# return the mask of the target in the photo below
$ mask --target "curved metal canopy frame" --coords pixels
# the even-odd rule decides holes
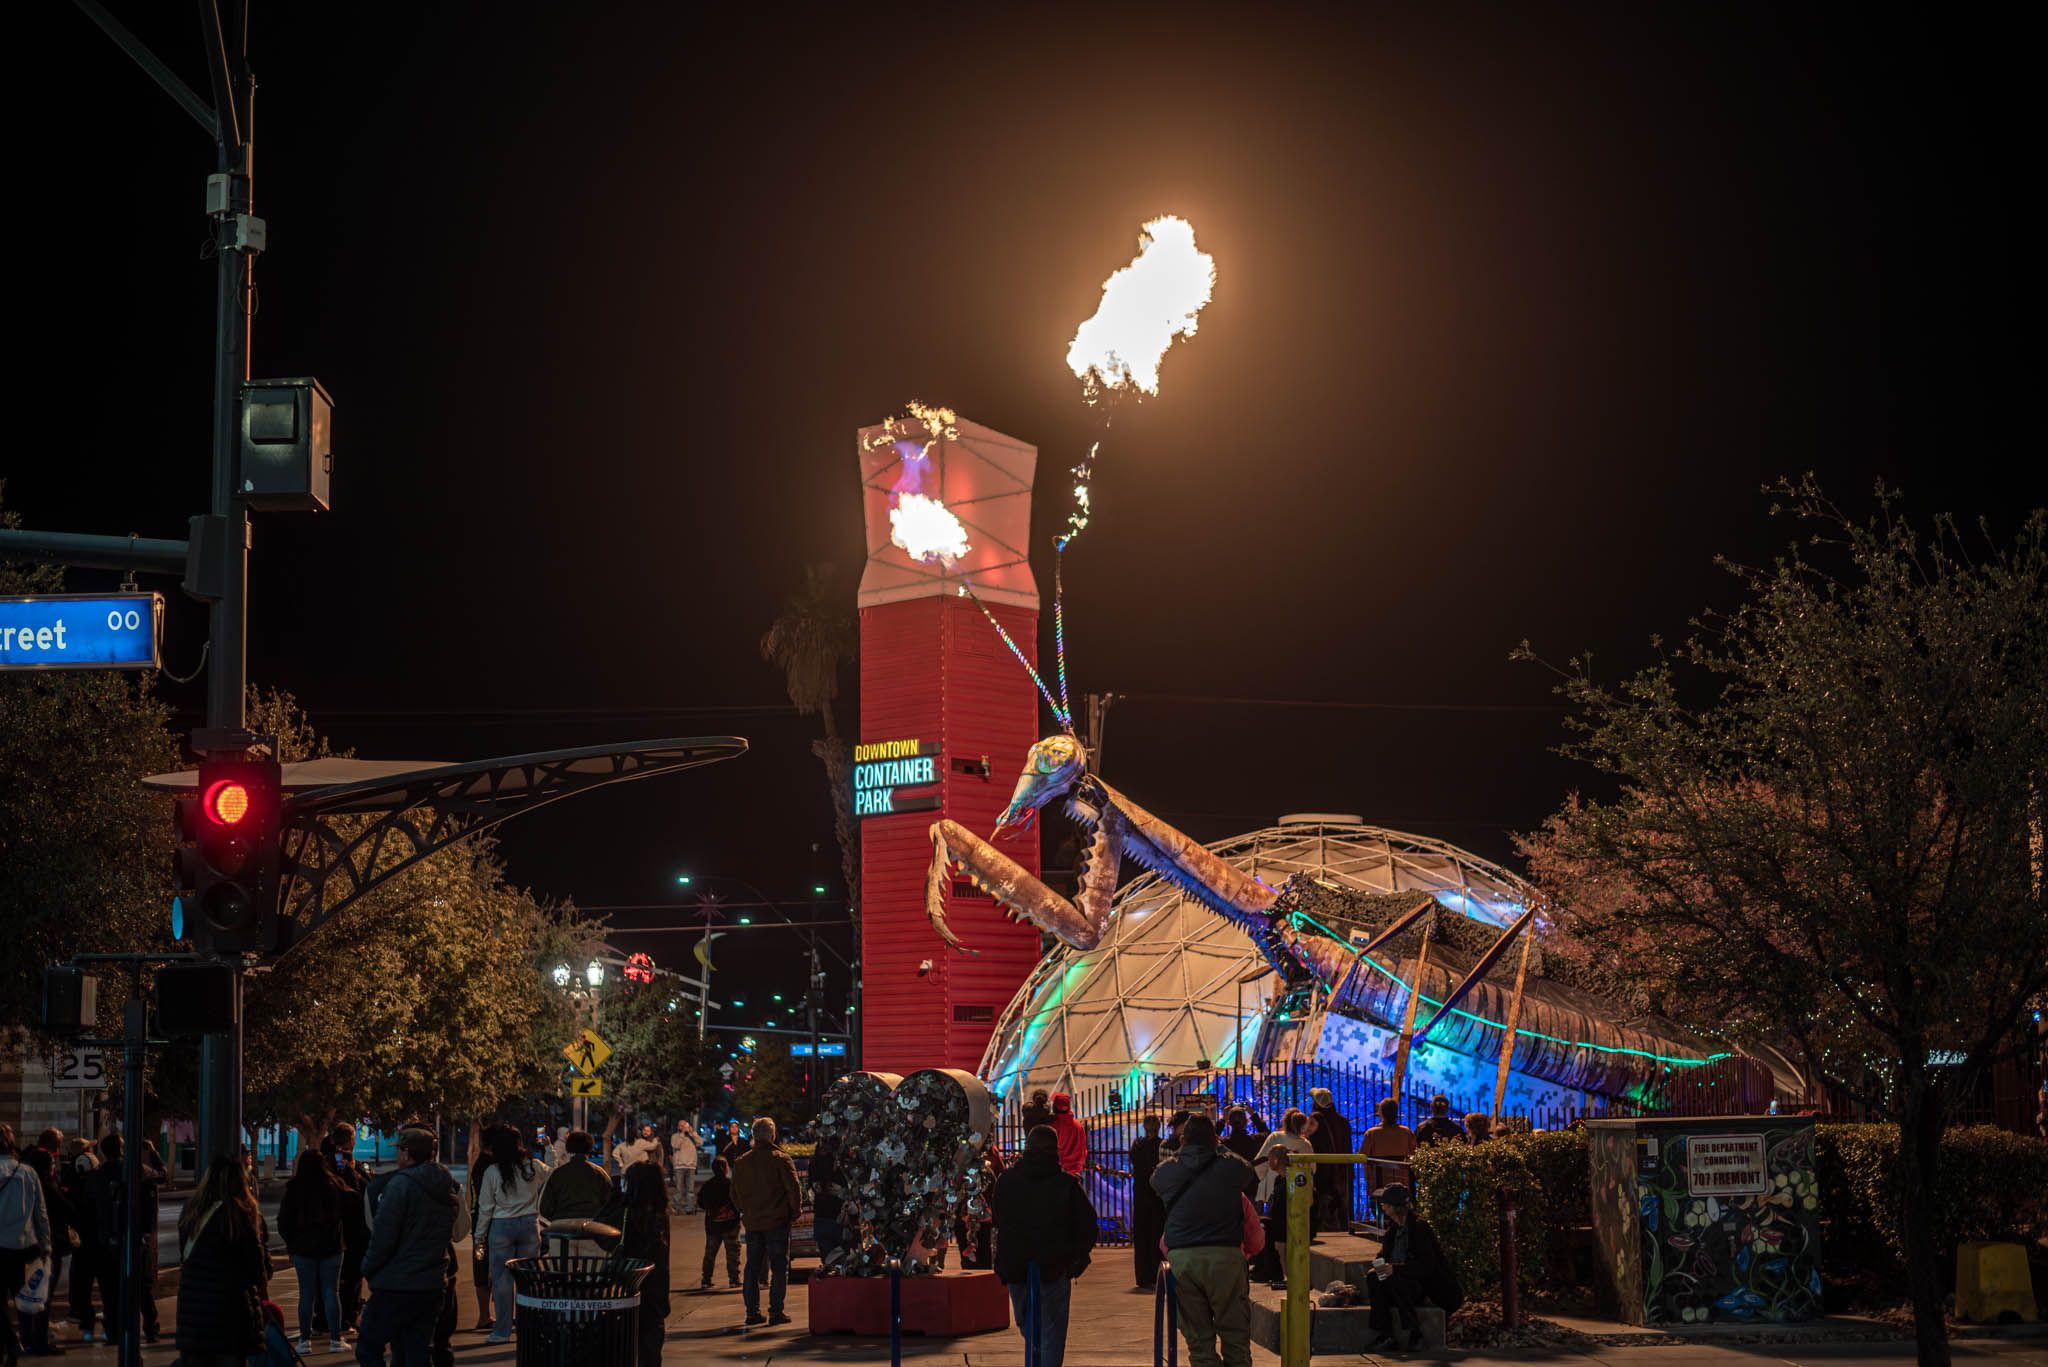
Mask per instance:
[[[294,793],[284,803],[284,869],[279,895],[279,916],[288,923],[287,948],[370,891],[455,841],[552,802],[604,786],[701,767],[740,756],[749,749],[746,739],[727,736],[653,740],[542,752],[384,774]],[[397,859],[384,860],[394,836],[404,837]],[[329,817],[365,817],[337,826]]]
[[[294,943],[383,882],[453,842],[560,799],[611,784],[696,768],[740,756],[748,749],[745,739],[730,736],[656,740],[543,752],[424,769],[319,788],[293,795],[284,805],[285,873],[280,891],[280,915],[291,924]],[[363,813],[371,818],[358,830],[343,831],[322,818]],[[410,851],[379,866],[392,836],[403,835]]]

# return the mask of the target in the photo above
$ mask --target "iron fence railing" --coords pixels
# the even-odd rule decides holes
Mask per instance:
[[[1211,1110],[1220,1118],[1233,1106],[1245,1106],[1254,1133],[1278,1128],[1287,1109],[1312,1110],[1312,1091],[1327,1087],[1336,1110],[1351,1126],[1351,1148],[1356,1150],[1366,1130],[1377,1121],[1378,1103],[1394,1094],[1391,1077],[1381,1069],[1318,1063],[1286,1063],[1185,1074],[1137,1074],[1122,1084],[1085,1086],[1072,1091],[1073,1110],[1088,1139],[1088,1155],[1084,1181],[1097,1212],[1101,1243],[1129,1243],[1134,1189],[1129,1155],[1147,1116],[1157,1116],[1163,1136],[1172,1113],[1184,1109]],[[1565,1128],[1579,1119],[1637,1115],[1642,1111],[1604,1097],[1588,1096],[1583,1107],[1508,1107],[1502,1125],[1546,1130]],[[1691,1088],[1648,1110],[1657,1114],[1712,1114],[1740,1108],[1739,1088],[1717,1096],[1711,1089]],[[1006,1157],[1020,1153],[1025,1133],[1023,1115],[1029,1093],[1008,1098],[997,1117],[995,1136]],[[1400,1122],[1412,1129],[1428,1117],[1436,1089],[1409,1083],[1400,1092]],[[1377,1223],[1369,1182],[1362,1173],[1351,1183],[1351,1219]],[[1490,1110],[1491,1096],[1451,1094],[1447,1094],[1453,1118]]]

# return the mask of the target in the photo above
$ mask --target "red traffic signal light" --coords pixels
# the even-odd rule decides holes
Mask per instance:
[[[264,949],[270,938],[278,889],[283,796],[280,764],[268,759],[207,759],[199,765],[196,801],[184,798],[179,805],[181,848],[178,867],[180,892],[194,894],[188,905],[199,912],[192,937],[199,948],[232,954]]]
[[[208,818],[218,824],[231,826],[240,824],[250,816],[252,799],[248,785],[236,780],[224,779],[214,783],[205,791],[204,808]]]

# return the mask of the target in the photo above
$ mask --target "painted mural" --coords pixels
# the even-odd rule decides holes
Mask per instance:
[[[1758,1117],[1596,1122],[1591,1128],[1594,1213],[1600,1250],[1622,1318],[1645,1325],[1711,1322],[1782,1322],[1808,1319],[1821,1314],[1820,1246],[1812,1123]]]

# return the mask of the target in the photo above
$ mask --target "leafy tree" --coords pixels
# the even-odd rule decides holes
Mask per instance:
[[[509,1097],[557,1091],[560,1049],[576,1029],[568,1000],[548,986],[542,972],[555,955],[593,937],[571,909],[548,908],[507,884],[487,838],[457,842],[380,885],[298,945],[269,972],[251,979],[246,1000],[245,1079],[252,1116],[290,1117],[311,1128],[334,1116],[369,1116],[388,1123],[439,1113],[450,1117],[488,1114]],[[251,729],[278,737],[280,758],[288,762],[327,752],[287,694],[256,694],[251,701]],[[395,863],[413,852],[399,834],[382,857]]]
[[[802,1073],[790,1054],[788,1042],[780,1036],[760,1036],[752,1053],[742,1055],[734,1081],[734,1113],[745,1121],[764,1115],[774,1118],[785,1131],[809,1116]]]
[[[42,967],[80,953],[167,947],[173,840],[170,802],[139,787],[142,776],[179,768],[179,748],[168,729],[169,709],[153,694],[153,673],[66,671],[0,676],[0,872],[0,1033],[30,1025],[39,1018]],[[59,570],[0,565],[0,594],[63,592]],[[102,1027],[118,1027],[121,992],[102,994]],[[0,526],[14,527],[19,519],[0,505]]]
[[[802,588],[788,598],[776,620],[760,641],[762,657],[784,673],[787,692],[799,715],[819,715],[824,735],[811,746],[825,771],[833,804],[835,833],[840,848],[843,878],[848,892],[848,915],[857,933],[859,922],[860,874],[859,828],[852,811],[850,748],[838,733],[833,705],[838,696],[840,669],[857,654],[853,613],[836,588],[836,570],[829,562],[807,565]]]
[[[651,983],[609,985],[602,1001],[599,1032],[615,1051],[601,1069],[607,1096],[614,1104],[607,1132],[631,1115],[677,1114],[696,1111],[720,1085],[716,1059],[698,1039],[695,1020],[685,1000],[675,995],[669,980],[658,977]]]
[[[2041,826],[2048,754],[2048,511],[2028,514],[2011,546],[1968,543],[1951,518],[1918,532],[1881,487],[1877,514],[1859,523],[1827,500],[1810,478],[1779,485],[1785,508],[1815,533],[1767,569],[1729,565],[1744,593],[1733,614],[1698,621],[1682,647],[1616,688],[1596,682],[1586,661],[1574,661],[1559,689],[1575,707],[1566,754],[1591,764],[1619,785],[1614,801],[1573,800],[1526,848],[1585,969],[1612,990],[1646,992],[1661,1010],[1701,1027],[1795,1048],[1810,1072],[1900,1123],[1899,1216],[1922,1362],[1947,1363],[1934,1221],[1941,1143],[1949,1103],[1972,1090],[1986,1066],[2019,1040],[2028,1002],[2048,988],[2048,907],[2043,900]],[[1935,1052],[1964,1058],[1960,1068],[1931,1067]]]

